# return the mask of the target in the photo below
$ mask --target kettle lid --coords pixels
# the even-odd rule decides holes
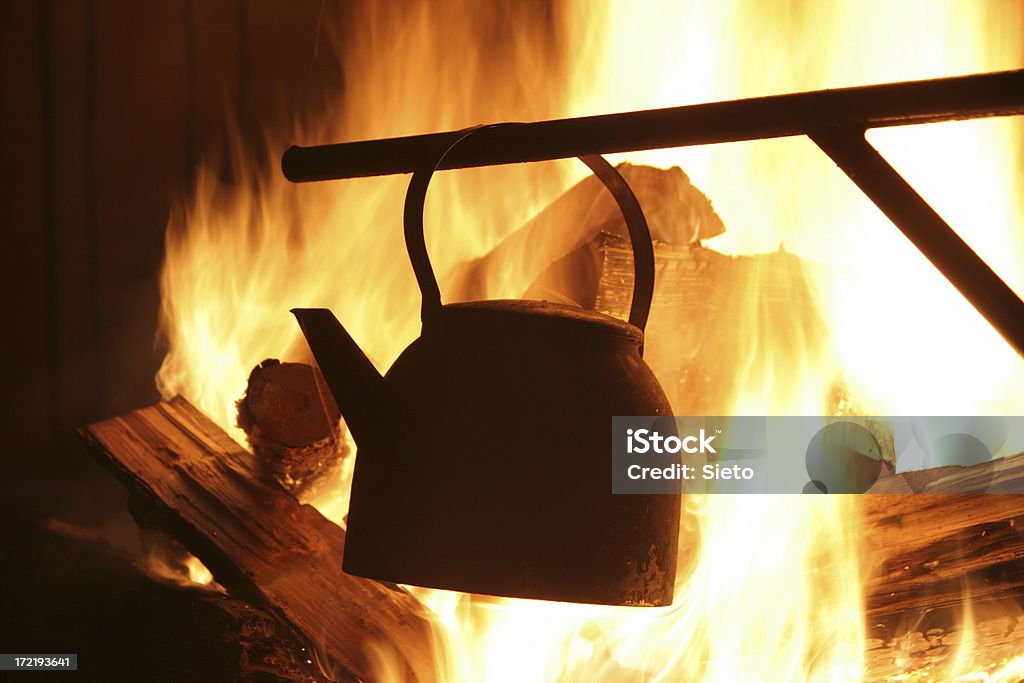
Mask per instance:
[[[641,345],[644,333],[636,326],[605,314],[572,306],[532,300],[488,300],[443,305],[436,319],[437,326],[449,329],[455,327],[462,329],[502,329],[509,332],[525,329],[556,333],[611,335]],[[425,329],[433,325],[425,325]]]

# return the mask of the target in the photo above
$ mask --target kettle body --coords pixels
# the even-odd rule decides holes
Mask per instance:
[[[608,604],[668,604],[671,600],[679,506],[678,495],[612,495],[611,442],[612,415],[655,415],[670,412],[664,393],[639,353],[639,338],[626,328],[572,310],[517,301],[447,306],[439,320],[401,355],[384,379],[387,395],[396,397],[381,427],[384,438],[360,447],[354,474],[344,568],[349,573],[404,583],[476,593]],[[657,539],[642,530],[657,529]]]

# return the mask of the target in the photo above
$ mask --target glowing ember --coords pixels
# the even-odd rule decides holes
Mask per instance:
[[[147,551],[140,561],[142,568],[154,576],[183,586],[202,587],[219,592],[225,592],[224,588],[217,583],[208,568],[196,557],[187,552],[177,543],[161,535],[143,534],[146,539]]]
[[[338,40],[347,93],[297,131],[269,131],[272,159],[290,142],[307,144],[454,129],[479,122],[552,118],[1021,67],[1024,7],[1012,4],[930,2],[698,2],[634,3],[622,1],[544,5],[537,3],[419,3],[410,9],[366,1],[347,21],[354,29]],[[567,680],[846,681],[865,679],[865,635],[855,502],[842,497],[715,497],[689,499],[683,540],[700,538],[699,555],[685,552],[674,606],[640,610],[506,600],[411,588],[437,616],[441,681]],[[817,291],[831,338],[795,352],[786,331],[757,309],[737,313],[736,324],[750,357],[737,365],[746,393],[722,409],[739,414],[821,414],[839,376],[872,414],[1016,413],[1024,407],[1023,365],[988,325],[809,141],[800,139],[643,153],[628,159],[661,166],[680,165],[713,200],[728,229],[712,246],[727,253],[773,252],[784,239],[788,251],[824,265]],[[233,186],[219,180],[212,166],[200,168],[196,188],[168,225],[162,322],[171,347],[157,380],[164,395],[183,394],[242,442],[233,414],[251,368],[266,357],[305,359],[306,352],[288,310],[292,306],[330,306],[383,371],[418,332],[418,299],[402,242],[401,211],[405,178],[381,178],[297,186],[238,152]],[[997,120],[888,131],[871,139],[1016,291],[1024,290],[1024,239],[1016,190],[1022,183],[1020,123]],[[568,163],[441,174],[427,207],[428,243],[438,273],[485,253],[584,172]],[[973,661],[970,621],[957,653],[932,674],[933,680],[1016,680],[1024,669],[1020,657],[989,665]],[[530,284],[511,261],[503,271],[486,273],[489,296],[517,297]],[[399,680],[400,671],[387,647],[372,643],[382,680]],[[348,490],[338,490],[326,515],[341,520]]]
[[[197,557],[189,556],[186,560],[186,567],[188,571],[188,577],[191,582],[201,585],[209,585],[213,583],[213,575]]]

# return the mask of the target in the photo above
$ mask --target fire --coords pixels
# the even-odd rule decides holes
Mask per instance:
[[[360,30],[333,36],[345,72],[346,92],[291,131],[268,131],[269,158],[277,158],[286,143],[310,144],[453,129],[481,122],[542,119],[667,106],[821,88],[934,77],[1020,67],[1024,48],[1021,5],[947,2],[698,2],[488,3],[359,3],[346,22]],[[411,588],[437,617],[439,677],[445,681],[670,680],[863,681],[865,624],[860,587],[863,576],[854,502],[841,497],[711,497],[689,500],[676,602],[671,608],[642,610],[506,600]],[[802,348],[764,312],[744,311],[737,318],[737,333],[748,339],[749,357],[738,365],[745,389],[726,410],[739,414],[821,414],[838,377],[873,414],[1019,414],[1024,405],[1024,367],[993,330],[808,140],[795,139],[631,154],[629,161],[682,168],[713,201],[729,230],[712,244],[716,250],[735,254],[787,250],[820,265],[813,283],[830,337]],[[242,442],[233,408],[251,368],[266,357],[304,359],[308,356],[288,309],[294,306],[330,306],[382,371],[418,333],[418,299],[400,230],[405,178],[378,178],[294,186],[236,145],[235,184],[225,184],[208,164],[168,225],[162,320],[170,350],[156,380],[164,395],[183,394]],[[1024,177],[1018,152],[1024,140],[1019,122],[997,120],[875,132],[870,139],[1011,286],[1024,291],[1024,232],[1016,191]],[[442,277],[461,261],[481,256],[585,173],[569,162],[440,174],[427,205],[427,239],[435,268]],[[971,678],[972,657],[958,657],[939,676],[946,680],[1015,680],[1023,666],[1017,658],[986,678]],[[486,275],[489,295],[516,298],[528,285],[513,263]],[[387,650],[376,648],[381,681],[400,671]],[[329,515],[340,520],[348,491],[337,491]],[[684,540],[700,536],[699,554]]]
[[[752,498],[713,496],[691,503],[690,518],[700,525],[705,543],[699,560],[683,554],[683,564],[694,569],[679,586],[673,607],[661,609],[613,608],[461,596],[443,591],[414,590],[437,615],[444,627],[446,651],[457,656],[448,660],[442,681],[630,681],[860,680],[864,625],[859,600],[848,600],[843,588],[857,583],[855,538],[843,531],[848,508],[816,498],[814,509],[805,511],[822,516],[816,526],[778,523],[792,515],[794,502],[787,497]],[[770,536],[774,542],[751,549],[750,540]],[[696,532],[692,527],[683,533],[684,541]]]
[[[156,578],[184,586],[201,587],[218,592],[225,592],[224,588],[217,583],[208,568],[197,558],[189,553],[175,541],[163,535],[150,532],[144,535],[144,544],[146,551],[138,561],[141,568]]]

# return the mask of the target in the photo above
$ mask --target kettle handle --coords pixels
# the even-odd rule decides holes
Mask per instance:
[[[610,192],[622,212],[628,229],[634,260],[634,283],[628,322],[643,331],[648,319],[654,290],[655,268],[653,246],[646,219],[637,199],[622,175],[603,156],[594,154],[579,157],[601,181]],[[424,323],[441,312],[442,305],[440,291],[426,248],[424,233],[423,212],[427,189],[432,176],[449,152],[462,141],[480,130],[519,124],[507,123],[472,127],[455,132],[445,144],[439,155],[425,160],[413,174],[408,187],[404,209],[404,231],[407,250],[422,296],[421,316]]]

